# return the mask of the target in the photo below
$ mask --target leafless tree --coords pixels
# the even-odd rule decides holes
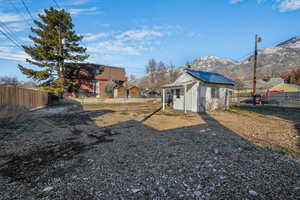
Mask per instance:
[[[170,78],[169,82],[172,83],[178,78],[180,74],[179,70],[176,70],[176,69],[175,65],[171,64],[169,67],[169,71],[168,69],[169,73],[169,80]]]
[[[134,74],[130,74],[129,79],[130,82],[133,82],[137,80],[136,76]]]
[[[178,77],[180,74],[179,70],[177,70],[175,66],[172,64],[168,66],[168,65],[161,61],[157,62],[153,59],[151,59],[146,66],[146,70],[147,74],[140,82],[140,87],[157,90],[159,90],[161,86],[165,84],[174,82]]]
[[[12,77],[4,76],[5,77],[0,77],[0,85],[6,85],[17,86],[21,84],[16,77]]]

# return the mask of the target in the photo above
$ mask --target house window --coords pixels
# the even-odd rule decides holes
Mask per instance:
[[[100,74],[100,69],[95,69],[94,72],[95,76],[96,75]]]
[[[176,98],[180,98],[180,89],[176,89]]]
[[[213,87],[211,89],[211,97],[214,98],[219,98],[219,88]]]

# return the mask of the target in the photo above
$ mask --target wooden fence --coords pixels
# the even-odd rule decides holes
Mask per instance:
[[[22,105],[27,107],[34,108],[44,106],[48,104],[48,94],[49,93],[31,89],[20,88],[18,87],[6,86],[0,85],[0,105],[8,104],[15,105]]]

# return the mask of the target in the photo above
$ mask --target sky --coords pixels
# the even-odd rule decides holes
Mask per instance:
[[[85,36],[81,44],[87,47],[90,57],[86,62],[122,67],[126,69],[127,75],[133,74],[141,78],[145,73],[145,66],[149,59],[153,58],[159,61],[179,66],[203,56],[215,56],[237,60],[241,60],[253,52],[255,33],[263,38],[258,48],[271,47],[292,37],[300,35],[300,0],[42,0],[0,0],[0,30],[5,31],[2,23],[6,25],[15,39],[21,44],[31,45],[33,43],[27,38],[30,33],[30,28],[33,24],[32,19],[38,19],[38,13],[42,13],[44,8],[59,7],[65,9],[71,13],[76,33]],[[16,65],[20,64],[29,67],[25,60],[28,56],[0,33],[0,76],[13,76],[24,81],[29,80],[18,69]]]

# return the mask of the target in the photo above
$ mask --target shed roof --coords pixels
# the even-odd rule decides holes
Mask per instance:
[[[236,83],[236,82],[218,73],[208,72],[197,70],[187,69],[186,72],[195,78],[206,83],[220,84],[231,85],[235,85]]]

